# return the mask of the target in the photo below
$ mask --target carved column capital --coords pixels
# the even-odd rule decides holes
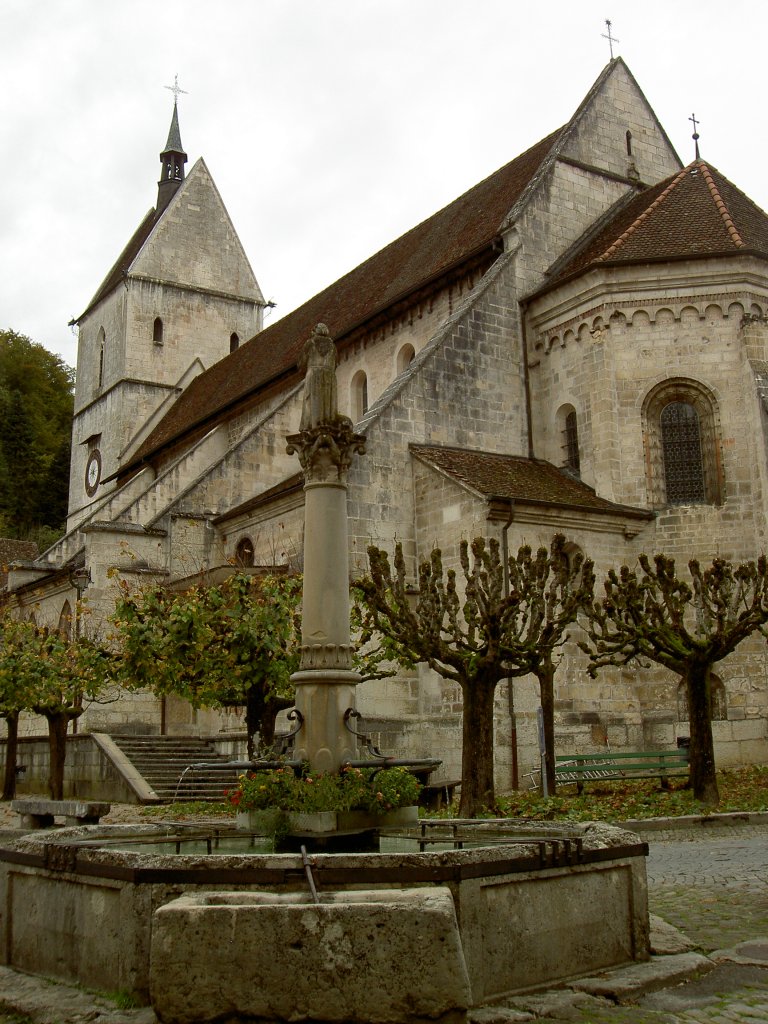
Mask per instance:
[[[332,420],[309,427],[287,437],[287,454],[297,454],[307,483],[345,483],[347,471],[351,463],[353,454],[365,454],[365,437],[354,432],[352,421],[346,416],[337,415]]]

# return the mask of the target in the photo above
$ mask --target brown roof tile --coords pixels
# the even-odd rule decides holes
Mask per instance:
[[[271,383],[294,373],[301,349],[316,323],[324,322],[337,342],[384,310],[493,246],[504,220],[553,147],[562,129],[557,130],[431,217],[425,220],[284,318],[271,325],[193,381],[135,455],[132,466],[219,415],[224,410],[256,394]]]
[[[550,280],[541,291],[546,291],[564,279],[599,264],[625,264],[706,257],[742,251],[768,256],[768,215],[718,171],[699,159],[671,177],[618,204],[595,233],[575,252],[553,266]]]
[[[509,499],[519,503],[551,505],[651,519],[654,513],[645,510],[616,504],[600,497],[588,486],[544,460],[451,447],[411,444],[408,449],[421,460],[441,470],[461,483],[479,492],[487,498],[495,497]]]

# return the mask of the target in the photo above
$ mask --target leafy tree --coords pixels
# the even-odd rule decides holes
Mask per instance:
[[[60,529],[65,519],[69,464],[69,441],[71,433],[74,373],[61,359],[29,339],[10,330],[0,331],[0,516],[5,534],[16,538],[35,539],[38,531],[43,527]]]
[[[7,722],[15,718],[14,727],[21,711],[28,710],[46,717],[48,727],[50,761],[49,778],[49,792],[53,799],[62,799],[67,725],[83,713],[83,698],[95,700],[104,687],[108,672],[108,653],[98,645],[83,637],[73,640],[58,631],[38,627],[32,622],[16,621],[5,614],[0,631],[0,698]],[[6,787],[11,763],[10,750],[6,760]],[[15,750],[13,750],[13,768],[15,774]]]
[[[258,731],[263,749],[270,749],[274,740],[275,718],[279,710],[294,703],[290,675],[299,667],[298,608],[301,595],[301,578],[294,576],[257,576],[237,572],[219,585],[200,584],[178,594],[160,586],[131,594],[124,582],[113,620],[119,656],[119,680],[129,688],[149,688],[158,696],[173,694],[187,699],[194,707],[245,705],[249,757],[254,757],[253,736]]]
[[[768,618],[768,564],[765,557],[735,566],[723,559],[717,559],[704,571],[696,559],[688,562],[691,584],[678,578],[673,559],[658,553],[651,562],[646,555],[639,556],[641,575],[625,565],[617,573],[612,569],[605,581],[605,597],[590,606],[587,628],[591,643],[580,643],[591,659],[590,673],[593,677],[602,665],[621,666],[633,661],[658,663],[678,675],[686,686],[690,720],[690,782],[695,798],[711,806],[719,802],[711,721],[711,667],[732,653],[744,639],[757,630],[763,631]]]
[[[5,720],[7,733],[6,754],[2,799],[9,800],[15,796],[18,740],[18,725],[20,714],[31,706],[32,696],[29,687],[29,679],[25,667],[28,646],[33,637],[35,628],[32,623],[16,621],[6,612],[0,618],[0,717]]]
[[[564,553],[564,538],[554,537],[550,550],[541,547],[534,558],[528,545],[508,560],[509,586],[505,587],[505,568],[497,540],[478,539],[460,544],[460,562],[465,579],[464,598],[459,597],[455,570],[444,571],[440,549],[434,549],[429,560],[420,565],[418,587],[412,608],[401,544],[396,547],[393,574],[386,552],[369,546],[370,576],[356,582],[369,614],[368,626],[388,639],[404,664],[424,662],[443,677],[459,683],[463,698],[462,773],[460,815],[473,816],[495,804],[493,716],[495,688],[501,679],[534,673],[539,681],[548,724],[549,752],[553,758],[553,685],[556,649],[564,642],[566,626],[574,620],[585,593],[591,593],[591,566],[578,559],[570,567]]]

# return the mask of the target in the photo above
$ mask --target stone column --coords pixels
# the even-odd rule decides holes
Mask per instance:
[[[352,649],[349,630],[349,579],[347,513],[347,471],[354,453],[364,453],[364,438],[354,433],[350,418],[338,415],[336,404],[335,349],[324,325],[317,325],[305,347],[303,359],[306,369],[304,406],[300,433],[287,437],[289,454],[297,453],[305,476],[304,578],[302,612],[302,637],[300,670],[291,677],[296,687],[296,706],[305,723],[296,737],[296,757],[308,761],[314,771],[337,771],[344,762],[357,756],[354,736],[344,727],[344,712],[355,705],[355,687],[361,677],[352,670]]]

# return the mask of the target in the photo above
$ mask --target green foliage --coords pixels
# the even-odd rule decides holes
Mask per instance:
[[[123,581],[113,618],[115,644],[118,652],[117,679],[128,688],[148,688],[158,695],[175,694],[188,700],[196,707],[246,706],[249,738],[258,728],[266,745],[271,743],[268,718],[274,725],[274,713],[292,700],[291,674],[299,667],[299,631],[298,608],[301,595],[301,578],[296,576],[257,576],[239,571],[218,585],[198,584],[179,594],[158,586],[132,594]]]
[[[235,809],[229,801],[213,802],[199,800],[197,801],[182,801],[165,804],[144,806],[140,808],[139,813],[142,817],[157,817],[177,819],[198,818],[228,818],[234,815]]]
[[[3,535],[16,538],[38,540],[42,528],[59,533],[66,516],[73,398],[74,371],[42,346],[10,330],[0,331],[0,521]]]
[[[340,773],[312,773],[307,771],[298,777],[289,767],[241,775],[237,788],[229,793],[228,798],[237,811],[272,810],[300,812],[363,810],[373,814],[382,814],[395,809],[416,804],[421,787],[413,775],[402,767],[380,769],[360,769],[347,767]]]
[[[39,627],[33,623],[16,620],[6,613],[0,617],[0,717],[9,711],[29,710],[41,714],[61,712],[81,713],[83,699],[96,699],[104,688],[109,671],[109,656],[103,648],[86,638],[71,640],[58,631]]]

